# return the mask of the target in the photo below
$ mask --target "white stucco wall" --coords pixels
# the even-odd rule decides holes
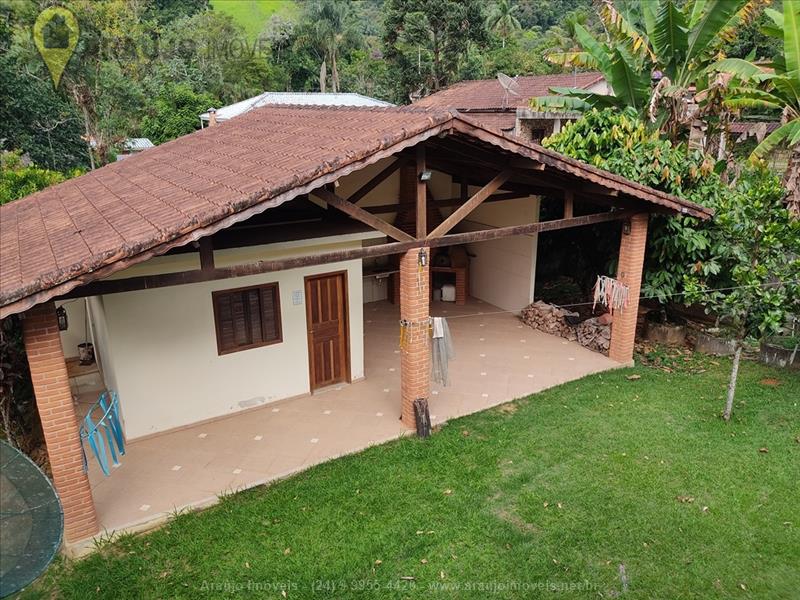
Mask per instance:
[[[510,237],[467,245],[470,256],[470,295],[490,303],[504,310],[518,311],[533,301],[538,234]],[[479,206],[458,226],[458,231],[469,231],[537,222],[539,213],[539,197],[533,197],[488,203]],[[470,195],[478,189],[470,188]]]
[[[104,306],[104,302],[102,297],[92,297],[88,299],[90,321],[95,353],[95,357],[103,379],[106,389],[118,390],[116,377],[112,355],[112,341],[109,336]]]
[[[304,276],[314,274],[347,270],[351,375],[354,380],[363,377],[363,333],[361,260],[345,262],[210,282],[107,295],[101,300],[108,343],[103,343],[105,356],[101,356],[108,380],[110,372],[119,395],[126,436],[131,439],[309,392],[309,381],[306,320],[304,297]],[[211,292],[278,281],[280,296],[283,343],[218,356]],[[217,267],[275,258],[359,247],[362,242],[359,236],[340,236],[336,241],[312,246],[289,243],[219,251],[214,253]],[[184,269],[197,255],[189,254],[157,258],[127,270],[124,276]],[[100,325],[97,337],[106,332]]]

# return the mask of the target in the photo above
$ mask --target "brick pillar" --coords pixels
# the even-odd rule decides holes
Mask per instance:
[[[632,216],[629,222],[629,232],[627,223],[623,225],[623,229],[620,246],[617,279],[629,287],[628,307],[614,314],[612,326],[612,332],[609,353],[611,359],[621,363],[631,363],[633,359],[634,344],[640,291],[643,271],[648,222],[649,216],[646,212]]]
[[[417,399],[430,397],[430,338],[426,327],[417,324],[413,329],[413,338],[407,342],[405,348],[401,353],[401,419],[404,425],[415,428],[413,401]],[[424,248],[427,258],[426,265],[420,273],[419,264],[419,249],[408,250],[400,259],[400,309],[401,319],[415,323],[423,322],[429,318],[429,277],[430,249]]]
[[[60,497],[64,513],[65,536],[66,542],[75,542],[90,537],[99,531],[88,477],[84,471],[79,433],[53,301],[35,306],[27,312],[23,321],[24,341],[37,404],[41,420],[55,487]]]

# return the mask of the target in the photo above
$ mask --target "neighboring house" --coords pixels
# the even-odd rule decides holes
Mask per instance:
[[[154,147],[156,146],[147,138],[126,138],[120,145],[122,153],[117,154],[117,161],[130,157],[132,155]]]
[[[229,485],[250,486],[331,456],[398,435],[415,425],[415,400],[429,399],[433,418],[481,409],[592,371],[580,365],[594,360],[593,370],[631,363],[649,212],[710,217],[707,209],[497,131],[466,113],[415,107],[329,107],[267,106],[105,166],[0,207],[0,317],[22,313],[27,355],[56,487],[63,503],[66,541],[71,544],[110,530],[214,498]],[[533,300],[538,233],[619,222],[619,279],[630,287],[629,306],[615,314],[608,359],[546,334],[523,333],[513,314]],[[81,338],[94,342],[102,386],[118,391],[125,437],[132,443],[120,469],[107,480],[85,474],[66,357]],[[455,304],[434,303],[439,315],[459,307],[475,318],[454,320],[460,346],[451,387],[431,387],[431,275],[460,275],[465,291]],[[539,223],[539,195],[563,198],[563,218]],[[58,333],[56,306],[88,315],[73,320],[81,331]],[[190,425],[212,428],[218,418],[255,408],[215,437]],[[264,440],[251,423],[275,417],[283,419]],[[269,454],[235,469],[237,459],[257,445]],[[395,287],[396,296],[373,288],[374,273]],[[397,297],[399,308],[384,300],[365,305],[364,300]],[[322,436],[308,424],[326,419]],[[323,434],[339,437],[323,448]],[[468,267],[453,258],[471,256]]]
[[[552,95],[551,87],[577,87],[593,92],[609,93],[603,75],[598,72],[516,77],[513,88],[516,93],[507,90],[497,79],[475,80],[458,82],[441,91],[421,99],[413,104],[420,107],[453,108],[489,126],[510,134],[515,134],[525,139],[538,142],[545,137],[560,130],[561,125],[578,117],[578,113],[566,112],[536,112],[529,108],[531,99],[540,96]]]
[[[265,92],[251,98],[220,108],[215,108],[215,117],[217,124],[243,114],[253,109],[268,106],[290,105],[327,106],[350,106],[361,107],[376,106],[389,107],[393,104],[356,93],[291,92]],[[201,126],[207,126],[211,116],[209,112],[205,112],[200,115]]]

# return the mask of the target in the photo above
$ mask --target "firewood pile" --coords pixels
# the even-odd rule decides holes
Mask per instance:
[[[533,328],[572,341],[576,341],[591,350],[607,354],[610,344],[611,328],[605,315],[585,320],[576,325],[571,325],[564,317],[579,317],[578,313],[543,302],[537,301],[522,310],[522,321]]]

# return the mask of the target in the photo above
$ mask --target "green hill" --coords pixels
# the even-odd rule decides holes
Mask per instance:
[[[211,6],[216,10],[231,15],[236,22],[243,27],[248,38],[252,40],[257,38],[272,15],[276,14],[289,19],[295,18],[299,11],[298,6],[294,0],[211,0]]]

